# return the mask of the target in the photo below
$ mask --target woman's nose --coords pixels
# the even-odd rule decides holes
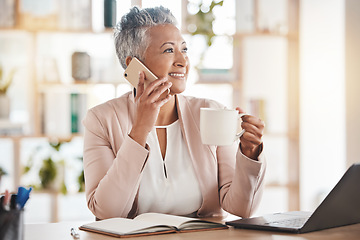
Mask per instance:
[[[178,53],[174,63],[175,66],[180,67],[186,67],[188,63],[187,56],[186,56],[182,53]]]

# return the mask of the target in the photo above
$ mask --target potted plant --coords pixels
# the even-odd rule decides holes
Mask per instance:
[[[1,182],[2,176],[8,175],[7,174],[7,173],[1,166],[0,168],[0,184]]]
[[[38,174],[38,180],[39,184],[32,184],[35,190],[46,190],[58,192],[65,194],[67,193],[67,190],[64,179],[65,162],[59,152],[63,141],[59,141],[55,142],[49,142],[49,147],[38,147],[35,151],[31,156],[27,164],[24,169],[24,175],[32,171]]]
[[[209,6],[209,1],[205,2],[201,1],[201,2],[197,4],[193,3],[188,4],[196,5],[197,9],[196,13],[192,15],[189,15],[187,19],[186,18],[187,28],[188,32],[193,36],[198,35],[204,36],[206,43],[207,48],[204,51],[201,56],[200,65],[207,50],[211,46],[216,35],[213,30],[213,24],[215,19],[214,8],[223,6],[224,0],[218,1],[212,0]]]
[[[52,139],[49,141],[39,142],[32,150],[29,155],[29,157],[24,169],[22,177],[22,185],[31,186],[37,191],[45,191],[66,194],[68,193],[83,192],[85,188],[84,172],[82,163],[83,159],[82,154],[73,152],[74,146],[71,139]]]
[[[6,95],[7,91],[11,84],[13,80],[14,75],[16,71],[16,70],[14,67],[7,76],[8,77],[5,77],[3,69],[3,68],[0,64],[0,119],[3,118],[8,118],[10,113],[10,100],[8,96]]]

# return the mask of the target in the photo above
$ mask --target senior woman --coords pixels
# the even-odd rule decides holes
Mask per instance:
[[[133,57],[138,58],[159,78],[144,89],[144,84],[147,80],[143,72],[139,72],[139,83],[136,90],[97,106],[89,110],[83,122],[85,127],[84,142],[84,156],[85,186],[88,207],[98,219],[117,217],[132,218],[141,213],[154,212],[188,216],[208,217],[222,214],[223,210],[242,217],[248,217],[253,213],[260,200],[265,170],[265,161],[262,151],[262,133],[265,125],[261,120],[253,116],[244,116],[242,126],[246,131],[234,146],[211,146],[202,144],[199,129],[200,107],[225,108],[221,104],[211,100],[180,95],[185,90],[189,69],[189,60],[187,54],[187,45],[176,25],[176,20],[168,9],[161,7],[142,9],[135,7],[122,17],[116,28],[115,37],[116,51],[121,64],[125,69]]]

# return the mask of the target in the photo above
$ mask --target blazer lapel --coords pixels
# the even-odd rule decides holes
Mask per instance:
[[[197,175],[203,198],[203,203],[199,211],[199,215],[202,212],[209,212],[210,209],[215,210],[214,206],[219,205],[218,187],[217,178],[217,170],[216,151],[215,146],[210,147],[210,146],[202,144],[200,134],[199,123],[200,107],[206,107],[200,105],[198,101],[196,106],[191,105],[185,97],[181,95],[176,95],[178,114],[183,135],[188,148],[189,152],[195,171]]]

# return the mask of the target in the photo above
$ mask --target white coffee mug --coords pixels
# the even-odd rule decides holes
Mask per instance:
[[[221,146],[230,145],[234,143],[234,141],[241,137],[245,130],[243,129],[238,133],[237,133],[240,120],[242,116],[247,115],[243,113],[239,114],[237,110],[226,109],[202,108],[200,108],[200,127],[201,139],[203,144]]]

